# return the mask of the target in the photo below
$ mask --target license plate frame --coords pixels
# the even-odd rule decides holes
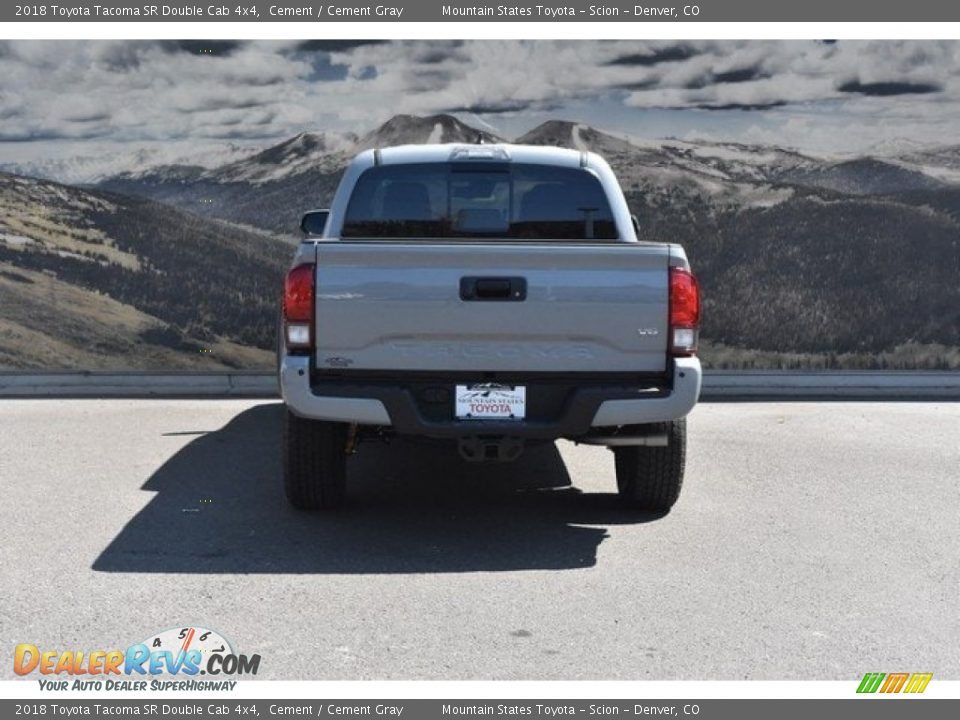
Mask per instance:
[[[459,384],[455,385],[454,402],[454,414],[457,420],[506,421],[522,421],[526,416],[526,386],[486,382],[482,383]]]

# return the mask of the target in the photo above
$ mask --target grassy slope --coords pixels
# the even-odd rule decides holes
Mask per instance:
[[[165,326],[160,320],[99,293],[63,282],[48,274],[17,268],[8,263],[0,263],[0,297],[4,298],[0,320],[0,368],[20,370],[223,370],[237,367],[270,368],[274,359],[270,351],[243,346],[220,338],[175,349],[146,341],[142,333]]]
[[[145,200],[81,190],[53,183],[0,174],[0,368],[185,368],[200,369],[271,368],[280,281],[291,251],[285,243]]]

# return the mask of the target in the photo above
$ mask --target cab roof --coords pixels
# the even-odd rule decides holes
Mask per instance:
[[[492,144],[477,144],[452,143],[445,144],[393,146],[365,151],[357,159],[371,161],[375,165],[453,162],[475,163],[492,162],[511,162],[564,167],[594,167],[605,162],[596,154],[584,151],[548,146],[517,145],[504,143]]]

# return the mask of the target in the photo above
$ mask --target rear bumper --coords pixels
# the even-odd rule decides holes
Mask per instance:
[[[698,358],[679,358],[674,361],[671,382],[656,387],[592,384],[570,390],[556,413],[545,419],[530,419],[523,421],[470,421],[433,417],[424,412],[412,389],[400,383],[366,383],[360,380],[338,380],[315,385],[311,379],[311,366],[309,357],[285,356],[280,364],[280,386],[283,399],[293,413],[306,418],[393,427],[397,433],[442,438],[454,438],[481,434],[543,439],[574,438],[587,434],[592,428],[660,422],[682,418],[692,410],[699,396],[701,384],[701,368]]]
[[[692,410],[698,400],[701,388],[702,377],[701,364],[697,357],[677,358],[674,362],[673,382],[669,393],[656,397],[633,399],[619,399],[603,401],[590,423],[592,427],[599,427],[660,422],[683,418]]]
[[[311,385],[310,374],[311,370],[309,357],[287,355],[282,358],[279,370],[279,381],[282,398],[289,409],[296,415],[311,419],[348,422],[360,424],[388,426],[392,424],[384,404],[379,399],[316,394]]]

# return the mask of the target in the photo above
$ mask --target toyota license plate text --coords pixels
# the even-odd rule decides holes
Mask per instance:
[[[457,419],[513,419],[520,420],[525,417],[526,386],[513,386],[490,383],[456,385],[455,401],[456,405],[455,410]]]

